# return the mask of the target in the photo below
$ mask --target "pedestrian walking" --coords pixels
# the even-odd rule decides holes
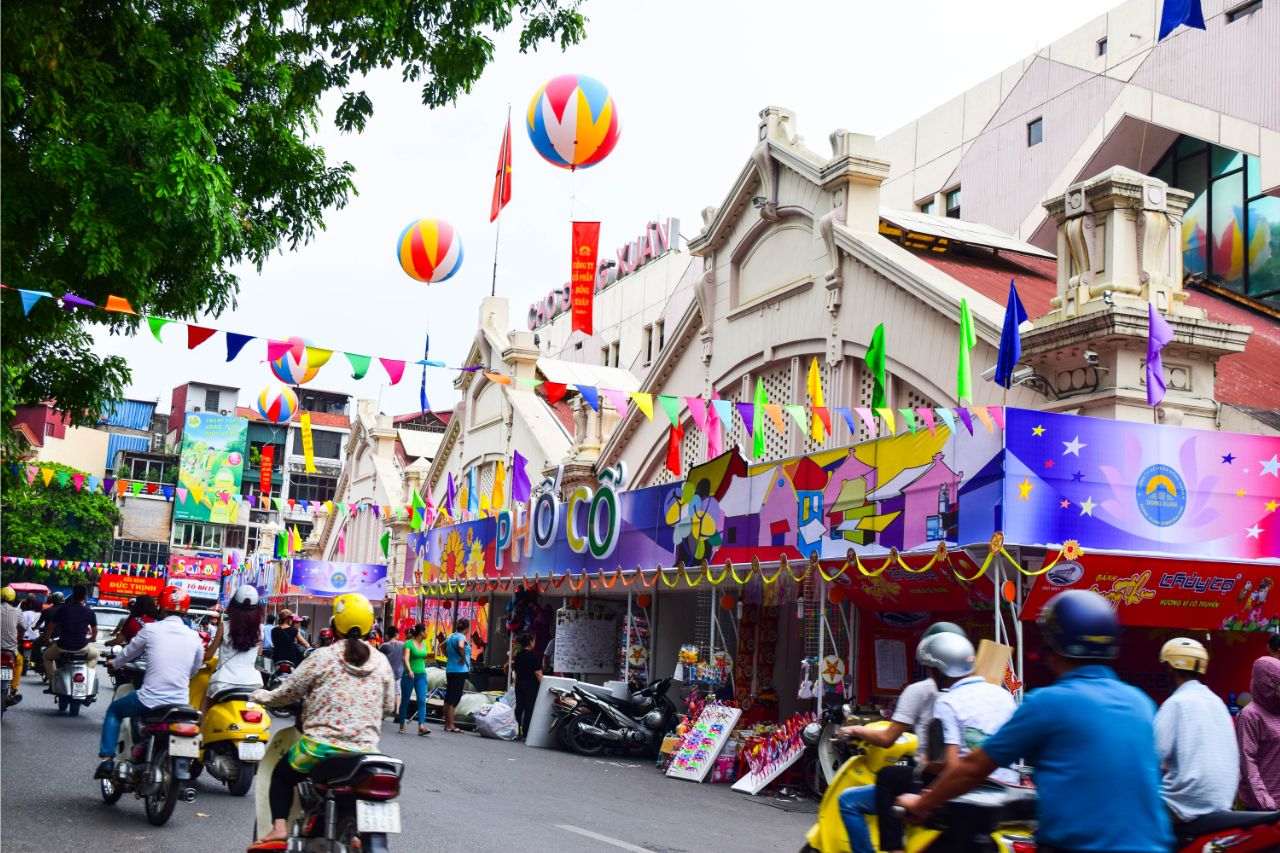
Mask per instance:
[[[395,707],[400,708],[401,680],[405,672],[404,661],[404,641],[399,640],[399,629],[392,625],[387,631],[387,639],[379,647],[380,651],[387,657],[392,670],[395,690]],[[375,623],[375,632],[377,629],[377,623]]]
[[[399,732],[404,733],[411,697],[416,694],[417,703],[418,733],[420,737],[431,732],[425,725],[426,702],[428,685],[426,671],[430,649],[426,639],[426,627],[418,622],[410,631],[409,639],[405,642],[402,652],[402,675],[400,680],[401,700],[400,711],[397,717]]]
[[[1253,663],[1251,685],[1252,701],[1240,711],[1236,718],[1236,731],[1239,742],[1241,778],[1238,793],[1241,804],[1246,810],[1265,811],[1280,808],[1280,706],[1280,659],[1264,655]]]
[[[471,667],[471,645],[467,638],[470,622],[465,618],[459,618],[455,624],[455,632],[446,639],[446,694],[444,706],[445,731],[461,733],[455,724],[456,709],[463,695],[466,683]]]
[[[518,728],[518,739],[525,740],[537,697],[542,674],[542,656],[535,651],[533,637],[527,632],[517,636],[515,649],[511,660],[508,665],[509,672],[514,676],[515,712]]]

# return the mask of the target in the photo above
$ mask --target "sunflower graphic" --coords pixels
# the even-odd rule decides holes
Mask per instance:
[[[441,562],[441,567],[446,577],[451,579],[462,575],[465,567],[465,555],[462,541],[456,530],[448,534],[443,550]]]

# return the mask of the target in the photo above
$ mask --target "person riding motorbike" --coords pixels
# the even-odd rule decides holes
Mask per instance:
[[[58,660],[62,652],[87,651],[89,668],[95,668],[99,652],[90,640],[96,635],[97,623],[95,612],[86,604],[89,589],[81,583],[73,587],[71,600],[48,612],[42,640],[49,642],[42,655],[43,661],[50,686],[44,691],[51,694]]]
[[[106,646],[121,645],[127,645],[142,629],[145,625],[158,620],[161,616],[153,597],[145,594],[137,597],[129,602],[128,608],[130,616],[121,622],[115,634],[105,642]]]
[[[261,675],[256,666],[261,640],[261,626],[263,614],[257,589],[253,585],[246,584],[237,588],[231,599],[227,614],[219,617],[216,630],[203,655],[206,662],[217,656],[218,660],[216,669],[210,678],[201,708],[202,714],[208,711],[211,697],[229,688],[238,687],[248,690],[261,688]]]
[[[203,665],[203,646],[197,634],[182,621],[189,608],[191,598],[186,591],[175,586],[166,586],[159,596],[158,605],[164,616],[158,621],[147,624],[111,663],[116,670],[145,653],[147,660],[142,686],[139,690],[124,695],[112,702],[106,709],[98,755],[102,760],[95,773],[95,778],[110,778],[123,719],[137,717],[146,710],[164,705],[185,705],[188,701],[190,680]]]
[[[7,700],[8,704],[15,704],[23,699],[18,692],[20,684],[19,676],[22,668],[20,642],[22,638],[22,613],[13,603],[16,599],[16,593],[11,586],[6,585],[0,592],[0,650],[11,652],[14,656],[14,670],[16,674],[12,681],[13,689],[12,695]]]
[[[851,839],[869,837],[863,816],[872,810],[862,806],[873,798],[877,821],[880,850],[900,853],[904,848],[902,823],[893,810],[894,799],[900,794],[918,791],[935,777],[940,767],[929,767],[927,757],[928,730],[933,717],[933,707],[939,691],[937,683],[946,676],[929,664],[924,653],[927,641],[943,632],[965,637],[963,629],[951,622],[937,622],[925,631],[917,648],[917,661],[926,668],[926,677],[907,686],[900,695],[888,726],[880,729],[857,725],[840,728],[837,733],[840,737],[861,740],[881,748],[887,748],[908,730],[914,730],[918,744],[916,765],[895,765],[883,768],[876,777],[873,793],[860,788],[853,788],[841,794],[841,807]]]
[[[366,596],[350,593],[334,598],[331,624],[336,635],[344,641],[319,649],[304,659],[277,690],[255,690],[253,700],[266,706],[280,706],[302,701],[305,732],[289,751],[287,760],[277,764],[271,777],[269,793],[272,828],[255,846],[287,839],[287,820],[296,787],[321,761],[346,753],[377,752],[383,719],[393,714],[395,693],[391,669],[385,655],[374,654],[365,639],[373,629],[374,612]]]
[[[1159,768],[1154,748],[1154,704],[1140,689],[1123,683],[1105,663],[1119,655],[1119,622],[1114,608],[1103,596],[1088,590],[1069,590],[1058,594],[1044,606],[1037,621],[1045,646],[1045,661],[1057,679],[1052,685],[1031,691],[1012,717],[982,745],[949,767],[923,795],[906,794],[897,803],[922,820],[940,805],[979,786],[994,770],[1023,758],[1032,765],[1039,795],[1036,839],[1039,853],[1106,851],[1113,853],[1166,853],[1174,843],[1170,819],[1161,802]]]
[[[1156,713],[1154,723],[1157,752],[1163,772],[1162,795],[1175,823],[1189,821],[1210,813],[1231,810],[1235,798],[1239,769],[1234,723],[1223,701],[1200,681],[1209,664],[1209,653],[1201,643],[1189,638],[1176,638],[1164,643],[1158,658],[1175,686],[1173,692]]]

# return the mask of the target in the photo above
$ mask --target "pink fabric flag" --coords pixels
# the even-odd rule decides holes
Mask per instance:
[[[33,485],[35,479],[40,471],[37,466],[27,466],[26,471],[29,485]]]
[[[345,554],[345,542],[346,538],[345,527],[339,530],[338,537],[338,544],[337,549],[339,554]]]
[[[398,384],[402,377],[405,369],[406,361],[382,358],[378,359],[385,369],[390,379],[392,385]]]
[[[1004,406],[988,406],[988,411],[995,423],[1001,430],[1005,429],[1004,412]]]
[[[629,398],[627,393],[616,389],[600,388],[599,390],[606,398],[616,410],[620,418],[625,418],[628,412],[628,408]]]
[[[71,478],[74,483],[77,492],[81,492],[86,476],[83,474],[73,474]]]
[[[707,407],[705,422],[705,432],[707,436],[708,448],[708,457],[713,458],[721,454],[723,450],[721,423],[717,408],[713,404]],[[713,389],[712,400],[718,399],[718,394]]]
[[[691,415],[696,425],[699,430],[705,432],[707,425],[707,408],[706,401],[699,397],[689,396],[684,398],[690,410]]]
[[[347,503],[348,510],[351,514],[355,514],[359,508],[358,504],[354,503]]]
[[[277,361],[282,358],[285,354],[291,350],[292,346],[290,342],[284,341],[268,340],[267,345],[268,361]]]
[[[932,408],[922,407],[916,407],[915,413],[928,429],[931,435],[935,435],[935,426],[934,413]]]
[[[188,493],[188,489],[180,487],[176,491],[178,496],[179,504],[185,503],[187,499]]]
[[[859,407],[854,410],[859,416],[868,431],[870,439],[877,437],[877,429],[876,422],[870,408],[865,408]]]

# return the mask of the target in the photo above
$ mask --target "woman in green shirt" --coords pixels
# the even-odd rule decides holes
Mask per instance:
[[[419,622],[410,630],[409,637],[404,645],[404,673],[401,680],[401,706],[397,719],[400,734],[405,731],[405,722],[408,715],[411,696],[416,693],[417,701],[418,733],[421,736],[429,734],[430,730],[425,726],[426,700],[428,689],[426,670],[430,650],[426,640],[426,627]]]

